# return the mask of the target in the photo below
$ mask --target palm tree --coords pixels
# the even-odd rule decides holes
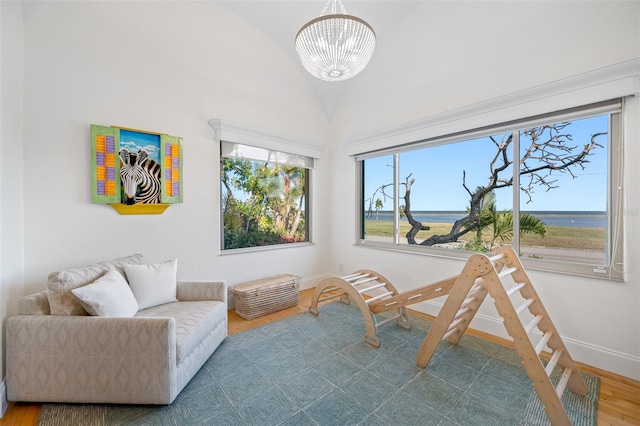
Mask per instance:
[[[505,210],[500,212],[495,215],[493,223],[493,238],[491,242],[491,247],[493,247],[498,239],[504,243],[512,239],[513,235],[513,212],[510,210]],[[532,215],[525,213],[520,213],[520,235],[527,234],[536,234],[542,237],[546,236],[546,224],[538,218]]]
[[[503,243],[509,242],[513,236],[513,210],[505,210],[498,212],[496,208],[496,198],[494,192],[490,191],[484,195],[479,204],[479,211],[477,212],[478,224],[476,231],[476,237],[472,244],[477,247],[482,245],[482,231],[490,225],[492,228],[492,239],[490,245],[491,250],[495,247],[496,241],[499,240]],[[536,234],[542,237],[546,236],[546,224],[538,218],[532,215],[525,213],[520,213],[520,235],[527,234]]]
[[[376,211],[376,220],[378,220],[379,211],[383,208],[383,204],[382,200],[378,198],[379,199],[376,199],[375,207]]]
[[[490,191],[483,196],[479,203],[478,207],[477,218],[479,222],[476,231],[476,239],[481,241],[482,237],[482,233],[483,229],[490,225],[493,225],[496,214],[496,199],[494,191]],[[481,187],[477,187],[477,191],[480,191]],[[469,212],[469,209],[466,210]]]
[[[466,243],[464,247],[465,249],[473,251],[482,251],[484,252],[489,250],[483,240],[482,236],[484,229],[493,224],[496,213],[496,200],[494,191],[489,191],[481,198],[477,206],[478,210],[475,215],[475,221],[474,225],[476,233],[475,237]],[[484,188],[480,186],[476,188],[477,193]],[[471,212],[469,207],[466,210],[468,217]]]

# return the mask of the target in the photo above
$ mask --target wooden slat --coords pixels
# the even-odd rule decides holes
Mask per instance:
[[[548,376],[552,376],[551,375],[556,365],[562,354],[562,350],[560,349],[556,351],[555,351],[552,356],[547,365],[545,368],[545,370]]]
[[[441,341],[443,341],[447,339],[460,331],[457,327],[447,331],[442,338]]]
[[[387,323],[402,317],[402,315],[401,314],[397,314],[397,315],[390,317],[376,323],[376,327],[379,327]]]
[[[521,313],[526,309],[532,305],[535,300],[533,299],[526,299],[524,302],[515,309],[517,315]]]
[[[476,298],[472,296],[473,297],[469,297],[463,301],[463,302],[460,306],[460,310],[464,309],[465,308],[477,300]]]
[[[455,328],[463,322],[467,320],[464,318],[459,318],[455,320],[450,324],[448,330]]]
[[[362,294],[385,286],[385,283],[379,283],[362,289],[357,289],[358,292]]]
[[[553,332],[550,331],[545,333],[534,349],[537,355],[539,356],[542,351],[553,335]],[[561,351],[557,351],[557,353],[562,353]]]
[[[455,276],[424,286],[398,294],[389,299],[372,303],[369,306],[370,311],[375,314],[422,301],[444,296],[449,294],[458,276]]]
[[[329,300],[339,297],[343,296],[347,293],[341,292],[343,293],[340,293],[328,296],[321,298],[318,299],[318,303],[320,303]]]
[[[556,393],[559,399],[560,398],[561,398],[567,385],[567,384],[572,373],[572,369],[570,368],[566,368],[563,372],[562,376],[556,388]]]
[[[525,328],[526,335],[530,334],[537,325],[542,320],[543,316],[542,314],[537,314]]]
[[[526,286],[526,283],[522,282],[515,285],[508,290],[507,293],[508,296],[512,296],[515,293],[520,290],[525,286]]]
[[[369,278],[363,279],[356,281],[352,283],[351,284],[355,287],[369,282],[377,280],[377,277],[371,277]],[[384,285],[383,283],[382,285]]]
[[[352,284],[352,281],[356,281],[370,276],[370,274],[366,273],[362,273],[364,274],[355,274],[351,275],[346,278],[342,278],[343,280],[348,282]]]
[[[498,277],[502,279],[504,277],[512,274],[518,270],[519,269],[515,267],[511,267],[509,268],[503,269],[502,271],[498,273]]]
[[[471,289],[468,294],[468,297],[474,296],[475,295],[481,291],[484,290],[484,286],[480,284],[478,284],[471,288]]]
[[[385,293],[366,299],[365,302],[366,303],[368,304],[376,301],[377,300],[387,297],[393,294],[392,292],[385,292]]]
[[[356,277],[363,277],[368,276],[368,274],[364,274],[356,273],[355,274],[351,274],[346,276],[339,277],[342,279],[346,281],[348,281],[352,280]]]

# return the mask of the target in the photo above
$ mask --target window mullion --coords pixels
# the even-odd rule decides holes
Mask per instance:
[[[394,244],[399,246],[400,242],[399,229],[400,225],[399,198],[400,191],[399,190],[399,154],[395,153],[393,157],[394,162],[393,169],[393,177],[394,199],[393,222],[394,232]]]
[[[520,131],[513,131],[513,138],[512,150],[513,160],[513,184],[512,188],[513,230],[512,245],[516,253],[520,253]]]

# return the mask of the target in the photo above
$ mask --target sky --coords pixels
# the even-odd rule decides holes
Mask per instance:
[[[491,174],[490,165],[498,150],[488,137],[408,152],[400,153],[400,183],[410,174],[415,181],[412,186],[411,207],[412,211],[428,210],[445,211],[464,211],[469,205],[469,195],[463,186],[463,172],[466,172],[466,185],[472,192],[478,186],[486,185]],[[532,202],[527,203],[528,197],[521,191],[521,211],[606,211],[607,197],[607,135],[596,139],[605,148],[595,148],[585,169],[574,168],[575,179],[567,173],[555,172],[551,180],[558,180],[554,184],[557,188],[549,190],[542,186],[536,186],[532,195]],[[393,182],[393,156],[387,156],[365,160],[365,198],[369,198],[378,186]],[[563,131],[572,134],[573,140],[567,144],[576,147],[576,153],[591,140],[591,134],[608,130],[608,114],[595,117],[572,121]],[[512,209],[512,187],[500,189],[495,192],[498,210]],[[393,210],[392,202],[378,194],[375,199],[380,198],[384,204],[383,210]],[[498,134],[494,137],[499,143],[504,135]],[[505,176],[513,174],[510,166],[505,172]],[[521,139],[521,146],[527,146],[526,141]],[[393,194],[390,186],[387,194]],[[402,187],[400,196],[405,195]]]
[[[160,161],[160,136],[156,134],[132,131],[121,129],[120,134],[120,148],[125,148],[129,150],[129,152],[137,152],[141,149],[146,149],[148,154],[151,159],[159,163]]]

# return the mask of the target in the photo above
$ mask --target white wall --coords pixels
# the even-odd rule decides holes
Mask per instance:
[[[4,360],[5,335],[4,319],[8,316],[16,313],[16,300],[23,295],[24,278],[23,195],[22,113],[23,107],[22,95],[23,81],[22,73],[23,37],[22,10],[20,2],[0,2],[0,242],[0,318],[2,318],[2,339],[0,343],[0,350]],[[6,408],[4,380],[0,385],[0,416]],[[0,377],[4,377],[4,364],[0,364]]]
[[[344,142],[386,128],[518,91],[639,56],[637,2],[617,1],[574,1],[552,2],[524,1],[471,1],[437,2],[425,1],[423,6],[416,11],[379,45],[368,67],[349,86],[334,114],[332,126]]]
[[[226,279],[230,284],[278,273],[295,273],[311,279],[328,270],[322,260],[328,247],[324,230],[329,222],[320,209],[326,200],[326,186],[320,178],[313,181],[315,246],[220,257],[219,190],[219,150],[207,120],[217,118],[322,147],[326,144],[328,124],[301,69],[257,29],[213,2],[25,2],[25,133],[25,277],[27,292],[44,289],[49,271],[140,252],[153,261],[177,257],[179,279]],[[184,203],[172,206],[161,215],[120,216],[110,207],[90,203],[89,124],[116,125],[166,133],[183,137],[184,173]],[[315,176],[326,174],[326,163],[320,158]]]
[[[414,121],[630,60],[640,58],[640,2],[426,2],[422,8],[405,21],[393,38],[379,46],[369,67],[355,80],[343,97],[332,124],[336,142],[330,147],[333,164],[331,266],[335,271],[341,262],[346,272],[362,268],[376,269],[403,291],[458,274],[463,265],[462,261],[391,252],[355,246],[355,165],[351,156],[356,145],[366,138]],[[637,188],[640,153],[639,100],[633,99],[627,103],[625,162],[625,239],[627,280],[623,283],[529,270],[533,284],[576,360],[640,380],[640,274],[637,239],[640,234],[640,198]],[[479,318],[471,326],[506,336],[492,304],[486,301]],[[413,305],[424,312],[436,314],[442,302]],[[362,151],[379,147],[379,141],[357,146]],[[558,109],[558,104],[550,100],[546,106],[547,111]],[[400,133],[394,141],[412,142]],[[411,40],[414,47],[397,48]],[[451,129],[462,130],[453,123],[446,123]]]

